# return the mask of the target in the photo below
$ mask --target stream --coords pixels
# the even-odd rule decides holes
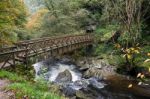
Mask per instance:
[[[33,65],[35,69],[36,73],[36,78],[34,79],[38,79],[40,77],[44,77],[44,79],[60,86],[61,86],[60,91],[64,94],[71,99],[150,99],[150,87],[149,83],[145,84],[138,85],[138,81],[137,80],[127,76],[124,76],[114,73],[114,70],[108,63],[104,64],[104,61],[95,61],[95,58],[87,67],[87,63],[90,60],[87,60],[87,62],[83,61],[79,62],[83,64],[78,64],[70,59],[68,58],[58,59],[50,58],[50,59],[37,63]],[[133,87],[129,88],[128,87],[129,83],[133,85]],[[95,73],[93,75],[92,71],[93,72]]]

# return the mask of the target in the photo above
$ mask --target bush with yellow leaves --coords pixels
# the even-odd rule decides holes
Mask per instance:
[[[140,54],[141,48],[139,47],[129,47],[131,48],[122,49],[122,50],[124,54],[123,56],[126,60],[127,66],[128,64],[128,68],[130,71],[135,64],[135,62],[134,62],[137,54]]]

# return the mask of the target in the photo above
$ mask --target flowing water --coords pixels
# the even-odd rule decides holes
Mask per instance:
[[[148,84],[138,85],[138,82],[135,80],[126,76],[123,76],[115,75],[107,77],[107,79],[100,79],[93,77],[86,79],[88,78],[84,78],[82,72],[78,70],[77,66],[72,62],[68,59],[66,58],[61,60],[57,59],[50,59],[33,65],[35,69],[36,73],[36,78],[43,76],[47,81],[50,81],[62,86],[62,91],[66,96],[71,97],[75,96],[79,98],[80,99],[150,99],[150,87]],[[128,88],[128,85],[131,84],[134,86],[132,88]],[[70,79],[71,77],[71,81],[65,81],[69,79]]]

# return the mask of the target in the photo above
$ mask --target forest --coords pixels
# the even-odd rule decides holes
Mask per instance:
[[[149,99],[150,97],[150,0],[0,0],[0,99]],[[47,44],[45,49],[40,44],[40,40],[46,41],[49,38],[55,38],[61,41],[61,37],[68,38],[80,36],[81,35],[90,35],[93,41],[88,46],[79,48],[63,54],[54,56],[50,55],[46,56],[47,53],[30,58],[23,58],[29,62],[20,62],[22,58],[19,60],[17,56],[24,54],[23,50],[26,48],[26,51],[30,50],[30,46],[26,45],[26,43],[31,44],[31,52],[44,51],[50,46]],[[14,62],[16,66],[4,66],[10,64]],[[40,45],[33,45],[34,41]],[[20,53],[22,53],[15,56],[15,53]],[[12,59],[8,59],[13,56],[14,61]],[[82,45],[84,42],[78,44]],[[39,50],[37,46],[41,47]],[[12,51],[7,52],[8,49]],[[13,51],[12,48],[16,48]],[[7,63],[3,62],[7,60]],[[42,57],[47,57],[46,59]]]

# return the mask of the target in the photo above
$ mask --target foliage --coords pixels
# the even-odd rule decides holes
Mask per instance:
[[[17,36],[13,31],[14,28],[23,27],[24,23],[26,20],[26,9],[23,3],[24,2],[22,2],[19,0],[10,0],[4,1],[6,0],[1,0],[0,3],[0,46],[11,43],[12,41],[17,40],[13,38],[17,38]]]
[[[80,4],[79,2],[80,0],[45,0],[44,1],[45,8],[43,8],[38,11],[34,14],[32,16],[30,24],[31,23],[33,23],[33,28],[29,28],[32,32],[33,35],[39,35],[36,37],[45,36],[60,35],[74,33],[78,33],[78,34],[82,32],[84,26],[82,25],[85,24],[88,19],[87,17],[89,13],[88,12],[87,10],[80,8]],[[32,27],[31,25],[27,25],[27,27]]]
[[[149,14],[148,10],[150,9],[149,3],[150,4],[148,0],[86,0],[88,1],[84,1],[86,5],[88,4],[87,8],[92,11],[94,11],[91,7],[99,6],[99,11],[101,12],[95,12],[100,14],[99,15],[99,20],[95,19],[98,21],[98,26],[95,32],[96,36],[95,37],[97,41],[97,43],[96,54],[100,56],[106,56],[109,60],[110,63],[116,65],[128,67],[126,69],[131,66],[132,67],[139,66],[150,67],[149,63],[143,63],[147,58],[146,54],[144,54],[149,52],[149,34],[148,30],[149,24]],[[108,44],[107,47],[102,44],[103,43],[113,36],[114,32],[120,30],[122,31],[121,35],[118,39],[118,44],[114,44],[114,48]],[[135,45],[139,42],[140,49]],[[105,53],[105,55],[102,54]],[[125,55],[124,56],[124,57],[121,56]],[[101,7],[101,11],[100,10]]]
[[[95,36],[97,41],[101,41],[102,42],[103,41],[104,42],[108,40],[108,39],[112,37],[112,36],[116,31],[117,29],[118,31],[118,26],[116,25],[109,25],[105,26],[106,25],[102,26],[97,27],[97,28],[94,33],[95,33]]]
[[[0,78],[6,78],[13,82],[25,82],[25,78],[24,80],[21,76],[19,76],[16,74],[11,73],[7,71],[0,70]]]
[[[21,40],[28,40],[32,38],[32,36],[29,30],[28,30],[24,28],[16,28],[12,31],[15,31],[12,33],[16,34],[16,40],[14,41]]]
[[[123,49],[124,55],[123,57],[125,57],[127,64],[131,66],[131,67],[136,64],[133,62],[135,61],[136,55],[137,54],[141,53],[140,52],[140,48],[139,47],[135,47],[133,48],[132,46],[131,48]]]
[[[26,97],[25,96],[31,99],[62,99],[63,97],[57,95],[51,91],[50,93],[46,88],[45,90],[45,86],[40,86],[39,87],[40,83],[35,85],[33,83],[32,85],[29,83],[14,83],[10,85],[7,89],[12,90],[16,93],[16,97],[18,98],[22,97]]]
[[[44,0],[24,0],[24,2],[27,7],[30,14],[31,15],[35,13],[39,10],[44,8]]]
[[[29,18],[27,23],[26,26],[27,31],[29,31],[29,37],[33,39],[34,38],[38,38],[42,36],[45,30],[41,28],[43,27],[42,26],[45,14],[48,13],[48,10],[43,8],[44,9],[40,9],[36,12],[29,17],[31,18]]]
[[[102,0],[81,0],[79,1],[80,3],[80,7],[87,10],[89,12],[88,19],[89,19],[85,24],[85,25],[89,25],[94,23],[95,24],[99,26],[100,25],[104,23],[102,22],[101,21],[101,17],[103,13],[101,12],[104,10],[102,10],[104,6],[102,3]]]
[[[10,70],[12,69],[9,69],[10,72],[14,72],[21,76],[23,76],[23,78],[29,81],[34,81],[35,75],[35,71],[32,65],[29,63],[27,68],[23,63],[23,65],[19,64],[18,63],[15,67],[15,71],[14,69]]]
[[[49,90],[49,87],[47,86],[53,86],[49,83],[48,83],[45,81],[41,79],[40,78],[37,82],[33,82],[25,81],[27,80],[22,77],[23,76],[18,76],[17,74],[6,71],[1,70],[0,73],[0,78],[4,79],[3,78],[10,80],[12,82],[6,89],[10,90],[14,90],[12,91],[15,92],[16,98],[19,99],[24,97],[28,98],[27,97],[31,99],[65,99],[65,98],[59,95],[58,96],[58,92],[54,92],[53,90]],[[55,86],[52,87],[55,88]]]
[[[95,53],[97,55],[106,54],[107,55],[111,55],[113,48],[113,46],[104,44],[101,44],[97,46]]]
[[[139,48],[137,43],[137,46],[128,48],[124,48],[119,44],[115,44],[116,49],[115,49],[118,53],[113,54],[116,55],[116,54],[118,55],[122,54],[122,56],[120,57],[124,58],[122,62],[123,63],[118,64],[125,67],[123,67],[123,68],[128,71],[130,71],[134,68],[136,68],[136,66],[139,67],[149,68],[149,61],[147,64],[148,59],[149,60],[148,56],[149,58],[148,54],[149,56],[149,50],[145,50],[145,48],[140,47]]]
[[[148,19],[143,17],[149,12],[146,10],[150,7],[147,5],[145,7],[145,0],[124,0],[126,1],[122,0],[98,0],[101,1],[101,5],[103,5],[103,8],[102,13],[103,11],[101,18],[101,22],[106,24],[104,25],[108,26],[110,24],[114,24],[118,25],[119,29],[126,35],[126,40],[124,40],[125,46],[130,47],[131,45],[134,46],[139,39],[140,37],[141,39],[142,28],[143,28],[145,24],[144,23],[145,19]],[[143,8],[145,9],[142,9]]]

